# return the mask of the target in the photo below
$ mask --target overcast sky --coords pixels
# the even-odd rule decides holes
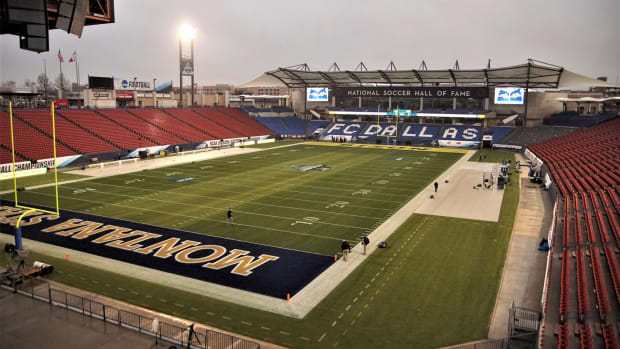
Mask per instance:
[[[424,59],[430,69],[451,68],[457,58],[461,68],[483,68],[490,57],[493,67],[525,63],[528,57],[562,66],[569,70],[592,77],[608,76],[610,82],[615,82],[620,71],[620,0],[531,0],[509,1],[496,0],[354,1],[333,0],[293,1],[115,0],[115,24],[85,27],[81,39],[58,30],[51,31],[49,52],[41,54],[20,50],[17,36],[0,35],[0,81],[14,80],[21,85],[25,79],[36,79],[46,59],[48,76],[55,77],[60,73],[56,56],[59,48],[66,59],[62,69],[70,81],[75,81],[75,66],[67,62],[70,55],[76,50],[80,63],[81,82],[87,82],[87,75],[123,77],[149,81],[155,78],[160,82],[173,80],[178,86],[178,29],[183,22],[191,24],[198,30],[195,42],[195,79],[200,84],[227,83],[242,84],[269,70],[307,62],[311,68],[325,70],[335,61],[343,69],[353,69],[362,60],[369,69],[383,69],[393,60],[398,69],[417,68]]]

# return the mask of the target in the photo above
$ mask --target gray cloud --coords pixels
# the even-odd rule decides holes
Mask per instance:
[[[263,72],[278,67],[307,62],[314,69],[326,69],[335,61],[344,69],[352,69],[362,60],[370,68],[385,68],[392,59],[399,69],[416,68],[424,58],[430,69],[451,67],[457,58],[462,68],[481,68],[490,57],[494,66],[519,64],[533,58],[563,66],[567,69],[594,77],[604,75],[614,82],[620,69],[620,26],[617,16],[620,11],[620,1],[614,0],[580,1],[575,0],[517,1],[457,0],[409,1],[210,1],[116,0],[116,24],[86,27],[80,39],[60,31],[51,32],[50,53],[40,54],[20,50],[17,37],[4,35],[0,39],[0,81],[14,80],[20,83],[27,79],[34,79],[42,71],[45,58],[49,76],[57,76],[59,68],[56,54],[60,48],[66,60],[76,50],[80,61],[81,80],[86,81],[87,75],[138,77],[145,80],[172,81],[178,85],[178,28],[183,21],[194,25],[198,31],[195,41],[196,79],[200,84],[227,83],[239,84],[252,79]],[[64,62],[63,71],[71,81],[75,81],[75,66]]]

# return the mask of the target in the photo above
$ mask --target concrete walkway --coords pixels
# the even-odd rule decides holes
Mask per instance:
[[[128,349],[132,348],[155,349],[167,348],[171,345],[156,345],[153,337],[90,317],[56,306],[52,306],[45,302],[0,289],[0,349],[37,349],[41,348],[52,349],[80,348],[99,349]]]
[[[507,255],[501,282],[489,330],[488,339],[499,339],[507,337],[509,309],[513,302],[517,306],[540,311],[540,304],[546,264],[546,253],[537,250],[538,244],[542,238],[546,236],[552,220],[553,203],[548,193],[538,185],[530,182],[527,176],[527,167],[520,171],[520,181],[514,181],[520,184],[520,198]],[[516,159],[525,164],[525,159],[518,153]]]

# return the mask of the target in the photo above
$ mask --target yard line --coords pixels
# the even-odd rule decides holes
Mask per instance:
[[[269,176],[262,174],[256,175],[252,175],[251,178],[244,178],[244,177],[232,179],[227,177],[227,173],[222,171],[222,175],[205,176],[203,171],[195,171],[203,175],[196,175],[191,172],[192,177],[204,179],[226,179],[226,183],[220,183],[213,181],[209,181],[209,183],[218,184],[226,184],[231,182],[242,181],[263,182],[265,181],[259,178],[267,178],[274,182],[277,181],[288,180],[309,179],[304,177],[274,176]],[[325,180],[322,177],[320,180],[322,185],[327,184],[333,184],[337,186],[350,186],[357,187],[357,184],[352,184],[349,182],[337,182]],[[401,176],[397,178],[391,178],[392,183],[393,182],[409,183],[413,176]],[[398,169],[393,169],[385,171],[385,177],[391,172],[400,170]],[[377,175],[366,177],[370,180],[376,180]],[[316,186],[297,184],[297,186],[308,187],[314,187]],[[142,175],[143,176],[151,178],[162,178],[158,177]],[[417,178],[420,173],[416,171],[415,175]],[[348,190],[346,189],[331,189],[334,190]],[[193,169],[190,169],[185,172],[194,171]],[[314,179],[310,181],[315,181],[320,179]],[[346,177],[351,177],[350,175],[346,175]]]
[[[335,197],[342,197],[342,195],[337,195],[320,193],[303,191],[284,189],[279,189],[279,191],[285,192],[289,192],[302,194],[315,195]],[[256,186],[248,185],[244,185],[237,183],[232,184],[229,180],[225,183],[221,183],[209,182],[211,184],[222,185],[226,185],[240,187],[251,188],[256,189]],[[378,201],[387,202],[397,203],[401,203],[401,201],[374,199],[358,197],[358,199]],[[160,177],[156,177],[144,175],[137,175],[135,176],[150,178],[155,178],[160,179]],[[369,186],[369,184],[365,184],[358,187],[365,187]],[[397,195],[404,197],[409,197],[412,195]],[[381,193],[373,192],[373,196]],[[161,186],[165,186],[167,185],[159,184]],[[316,188],[315,186],[311,186],[312,188]],[[232,192],[238,193],[236,190]],[[350,190],[355,191],[354,188]],[[258,182],[264,182],[263,180]],[[385,194],[383,194],[389,196],[391,195]]]
[[[192,197],[205,198],[211,198],[234,202],[237,203],[248,203],[254,205],[266,206],[270,207],[285,208],[305,211],[327,213],[331,215],[341,215],[364,218],[377,219],[382,219],[381,217],[367,216],[344,213],[330,211],[318,210],[297,207],[289,206],[283,206],[279,205],[258,203],[253,201],[248,201],[231,199],[212,196],[207,196],[196,194],[180,192],[175,191],[175,195],[183,195]],[[93,182],[92,184],[111,186],[126,189],[130,188],[136,190],[148,191],[152,191],[161,192],[157,190],[137,187],[130,187],[119,185],[105,183]],[[310,202],[325,204],[320,202],[316,201],[312,201]],[[358,207],[362,207],[372,209],[374,209],[362,206],[355,206]],[[68,188],[68,186],[62,186]],[[304,201],[310,201],[309,199]],[[347,206],[353,206],[352,204]],[[142,196],[143,198],[146,196]]]
[[[342,241],[342,238],[337,238],[305,233],[295,232],[286,230],[264,227],[256,226],[247,224],[235,223],[235,225],[266,230],[275,231],[292,234],[319,238],[338,241]],[[138,210],[152,212],[161,214],[177,216],[184,217],[195,217],[166,211],[162,211],[132,206],[128,206],[111,203],[107,203],[103,206],[115,206],[134,210]],[[60,195],[59,197],[87,202],[100,204],[100,202],[96,201]],[[202,220],[211,221],[226,224],[226,221],[216,220],[214,219],[202,218]],[[46,196],[51,196],[56,197],[54,195],[43,193],[38,194]]]
[[[177,205],[182,205],[194,207],[207,208],[218,211],[227,211],[227,208],[215,207],[204,205],[179,202],[167,200],[157,199],[143,197],[140,199],[145,200],[167,203]],[[300,220],[300,218],[286,217],[264,214],[245,211],[241,211],[237,210],[236,212],[245,214],[281,219],[281,220],[294,221]],[[360,227],[341,224],[326,222],[319,221],[313,223],[318,224],[329,225],[342,227],[349,228],[365,230],[368,227]],[[97,194],[111,195],[131,198],[135,196],[129,195],[121,194],[110,192],[102,191],[98,191]],[[197,217],[189,216],[185,216],[187,217],[199,219]],[[79,188],[65,187],[71,189],[77,189]],[[185,222],[179,222],[182,223],[187,223]]]

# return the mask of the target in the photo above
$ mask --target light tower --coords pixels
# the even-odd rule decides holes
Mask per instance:
[[[194,106],[194,54],[193,43],[196,33],[195,28],[188,24],[182,24],[179,30],[179,48],[180,70],[180,106],[183,107],[183,76],[191,76],[191,105]],[[183,41],[190,43],[190,57],[183,56]]]

